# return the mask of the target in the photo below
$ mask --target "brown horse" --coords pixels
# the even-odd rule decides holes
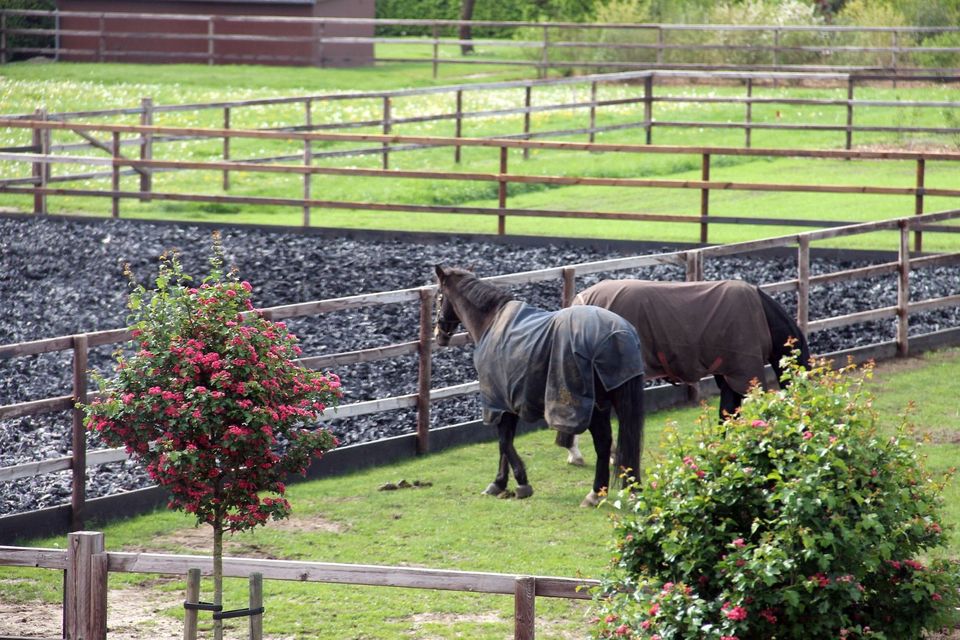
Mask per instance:
[[[799,362],[807,366],[810,356],[806,337],[789,313],[778,303],[756,286],[737,280],[694,282],[663,282],[625,279],[603,281],[582,291],[574,300],[574,305],[593,305],[610,310],[624,318],[636,328],[641,338],[647,378],[664,378],[674,382],[695,384],[704,376],[713,375],[720,390],[719,418],[736,412],[753,380],[764,380],[764,365],[770,363],[779,381],[782,376],[781,360],[795,349],[799,351]],[[568,460],[573,464],[583,463],[574,437],[558,434],[557,443],[569,450]]]

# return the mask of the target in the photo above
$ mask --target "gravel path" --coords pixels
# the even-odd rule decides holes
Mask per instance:
[[[169,249],[179,249],[187,272],[205,276],[210,252],[210,229],[193,226],[157,225],[115,220],[90,223],[49,219],[0,219],[0,344],[124,327],[128,284],[121,272],[127,262],[138,279],[147,284],[155,274],[158,255]],[[364,240],[289,232],[224,228],[223,243],[229,259],[254,286],[254,301],[262,307],[433,284],[433,264],[444,263],[471,268],[483,276],[623,256],[624,252],[572,245],[528,246],[449,239],[429,243],[398,240]],[[416,339],[419,330],[416,305],[389,305],[288,322],[308,355],[356,349]],[[0,466],[61,456],[69,451],[69,415],[65,412],[10,420],[0,423]],[[70,393],[70,354],[64,353],[0,360],[0,405]],[[340,368],[348,403],[415,391],[417,365],[413,356]],[[816,288],[811,293],[811,319],[896,304],[895,279],[891,276]],[[0,484],[0,515],[59,504],[69,499],[69,472]],[[758,284],[794,277],[796,264],[791,260],[732,258],[707,262],[706,278],[739,278]],[[405,410],[355,419],[333,421],[331,425],[345,443],[366,441],[415,430],[413,412]],[[882,322],[812,334],[811,349],[820,353],[890,339],[894,336],[894,322]],[[89,470],[88,498],[149,484],[135,465],[118,463]],[[918,271],[911,277],[911,295],[914,300],[960,292],[960,267]],[[433,367],[434,387],[466,382],[474,378],[468,347],[438,351]],[[437,402],[432,418],[434,426],[472,419],[480,414],[475,399]],[[560,299],[560,282],[514,288],[515,295],[541,307],[556,308]],[[911,319],[912,334],[960,325],[960,309],[948,309]],[[630,276],[674,281],[683,277],[680,267],[667,266],[634,270]],[[112,346],[92,351],[90,366],[109,372]],[[815,273],[853,267],[863,263],[818,261],[812,266]],[[578,279],[578,286],[585,288],[603,275]],[[793,297],[784,295],[780,300],[793,310]]]

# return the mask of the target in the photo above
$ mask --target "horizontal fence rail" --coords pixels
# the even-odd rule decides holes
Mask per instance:
[[[68,60],[126,62],[191,62],[203,64],[287,64],[300,65],[420,63],[431,65],[435,76],[441,64],[529,67],[542,76],[557,69],[618,70],[661,68],[788,70],[868,69],[902,73],[960,71],[960,46],[936,39],[959,31],[955,26],[922,27],[908,26],[872,27],[819,25],[801,26],[463,21],[453,20],[400,20],[365,18],[206,15],[159,13],[46,11],[6,9],[0,12],[0,63],[28,56],[46,56]],[[498,30],[505,37],[464,39],[462,29]],[[399,28],[424,34],[419,37],[378,36],[375,32]],[[276,29],[284,30],[284,48],[276,47]],[[461,47],[473,47],[473,55],[461,55]],[[395,47],[387,53],[380,45]]]
[[[839,227],[752,241],[658,254],[596,261],[491,277],[486,280],[504,286],[560,281],[562,294],[557,306],[566,306],[572,301],[578,276],[622,271],[665,264],[683,266],[686,281],[703,280],[705,260],[787,247],[796,249],[797,278],[761,285],[766,292],[795,292],[798,324],[808,333],[882,319],[896,319],[896,354],[904,356],[910,353],[909,320],[912,315],[933,309],[960,306],[960,290],[946,296],[924,300],[909,299],[910,271],[960,263],[960,252],[931,255],[911,255],[909,239],[912,233],[929,233],[949,229],[949,223],[960,220],[960,209],[936,213]],[[433,402],[478,393],[478,384],[474,382],[433,389],[430,364],[435,346],[432,333],[436,287],[423,287],[264,308],[264,316],[275,320],[318,315],[340,310],[388,304],[416,305],[420,317],[419,340],[320,356],[305,356],[300,363],[314,367],[386,360],[400,355],[417,354],[419,371],[416,393],[377,399],[341,406],[327,419],[338,419],[406,408],[416,409],[417,452],[430,451],[430,407]],[[0,359],[56,352],[72,352],[73,387],[69,395],[0,405],[0,420],[63,410],[72,410],[72,452],[69,456],[0,468],[0,482],[70,469],[73,473],[71,507],[75,528],[82,528],[86,467],[126,459],[123,449],[88,450],[82,412],[74,403],[87,403],[95,396],[87,389],[87,363],[91,347],[125,342],[132,337],[126,328],[0,346]],[[834,317],[811,320],[809,298],[811,287],[887,274],[896,276],[897,305]],[[871,266],[811,275],[811,243],[878,232],[896,232],[895,260]],[[454,337],[453,347],[469,342],[463,332]]]
[[[311,210],[320,207],[329,209],[478,215],[496,217],[498,234],[506,234],[507,217],[544,217],[699,224],[699,242],[709,242],[709,224],[752,224],[786,226],[837,226],[847,221],[756,216],[724,216],[711,213],[710,192],[729,191],[825,194],[866,194],[879,196],[912,197],[909,208],[916,214],[923,213],[926,196],[959,197],[960,189],[926,186],[928,162],[959,162],[960,152],[827,150],[590,143],[503,139],[408,136],[97,124],[42,120],[0,119],[0,127],[30,131],[41,151],[0,151],[0,160],[20,163],[31,172],[29,178],[0,181],[0,193],[32,195],[36,215],[48,212],[48,198],[62,196],[89,197],[109,199],[112,217],[119,217],[123,199],[294,207],[302,211],[302,226],[312,226]],[[711,179],[711,165],[718,156],[866,161],[912,161],[916,166],[914,186],[889,186],[885,184],[802,184],[783,182],[767,183]],[[603,211],[515,208],[507,207],[509,184],[693,190],[701,195],[697,213],[654,213],[638,211]],[[588,175],[537,175],[509,170],[509,151],[537,149],[561,153],[670,154],[693,156],[699,160],[701,180],[596,177]],[[372,143],[387,147],[406,144],[442,148],[486,148],[499,150],[499,167],[491,172],[403,170],[314,165],[310,144],[323,141]],[[462,181],[497,184],[498,206],[427,205],[390,202],[328,200],[312,197],[311,178],[324,175],[396,180]],[[141,140],[160,135],[198,137],[215,141],[238,139],[288,142],[304,146],[301,164],[213,161],[163,160],[123,156],[119,147],[123,135]],[[121,172],[126,167],[146,174],[158,170],[235,172],[300,176],[303,186],[301,197],[241,196],[158,191],[141,178],[139,191],[122,189]],[[109,157],[50,153],[52,132],[71,132],[88,137],[108,135],[111,140]],[[110,184],[98,189],[55,186],[53,166],[77,164],[109,167]],[[922,235],[916,233],[915,250],[922,250]]]
[[[515,597],[515,639],[534,639],[535,597],[547,597],[589,601],[592,589],[600,585],[598,581],[589,579],[446,570],[437,569],[230,557],[224,557],[222,570],[224,577],[245,578],[256,572],[268,579],[320,583],[453,591],[475,593],[510,595]],[[79,531],[69,534],[67,550],[0,546],[0,566],[31,567],[65,571],[64,637],[104,640],[106,636],[108,581],[109,572],[186,576],[191,569],[199,569],[203,575],[213,575],[213,559],[208,556],[115,552],[106,551],[102,532]]]
[[[655,130],[684,129],[743,130],[743,145],[751,148],[755,131],[785,131],[810,134],[836,133],[846,149],[852,149],[856,138],[865,134],[960,136],[960,124],[945,117],[940,126],[903,123],[903,114],[932,114],[936,118],[960,108],[960,100],[884,100],[855,98],[857,87],[896,83],[897,77],[832,73],[642,71],[548,79],[482,83],[373,92],[355,92],[160,106],[147,96],[135,107],[53,113],[36,110],[32,113],[0,115],[2,119],[73,121],[138,116],[141,125],[150,125],[162,117],[175,127],[177,118],[216,118],[224,129],[239,128],[235,124],[250,110],[298,108],[302,116],[289,125],[263,129],[307,132],[370,129],[398,135],[399,129],[434,123],[452,124],[455,137],[466,137],[466,128],[475,121],[479,127],[497,118],[505,130],[492,137],[526,140],[579,135],[594,143],[596,135],[643,129],[647,144],[652,144]],[[425,148],[417,143],[390,145],[368,145],[338,150],[308,149],[311,160],[380,155],[385,169],[391,154]],[[844,112],[845,123],[782,121],[773,113],[757,114],[753,107],[820,107]],[[679,119],[672,113],[657,117],[661,110],[674,106],[727,105],[743,109],[742,120]],[[198,139],[187,134],[173,135],[151,134],[139,139],[120,138],[121,153],[133,146],[143,160],[159,155],[162,145]],[[110,143],[85,132],[74,132],[81,140],[74,142],[47,141],[46,150],[53,153],[83,151],[113,153]],[[745,96],[690,95],[676,89],[680,85],[703,82],[742,85]],[[789,94],[804,84],[846,86],[846,98],[793,97]],[[554,114],[582,114],[584,127],[534,125],[533,116]],[[352,117],[335,109],[345,102],[359,107],[380,103],[375,116]],[[252,156],[248,152],[242,162],[264,163],[303,160],[303,154]],[[407,101],[432,98],[429,114],[420,109],[410,116],[398,115],[398,108]],[[863,125],[859,114],[866,110],[890,110],[886,121],[896,124]],[[164,170],[136,168],[123,170],[122,175],[139,174],[144,189],[148,188],[152,173]],[[53,182],[108,176],[106,172],[51,176]],[[488,99],[492,107],[465,108],[465,97],[496,96]],[[960,75],[922,77],[913,80],[942,83],[960,83]],[[33,143],[0,150],[38,152],[46,140],[40,138]],[[223,139],[223,160],[237,160],[227,137]],[[772,86],[785,95],[755,95],[755,90]],[[520,131],[507,129],[510,117],[523,116]],[[610,116],[610,109],[626,110],[634,106],[636,111]],[[461,162],[461,146],[453,147],[454,162]],[[326,122],[319,122],[321,113],[340,114]],[[32,178],[6,179],[8,184],[29,182]],[[223,188],[230,189],[229,172],[224,172]],[[562,86],[577,90],[560,94],[556,90]],[[502,107],[503,99],[513,100],[515,106]],[[609,87],[613,97],[601,96]]]

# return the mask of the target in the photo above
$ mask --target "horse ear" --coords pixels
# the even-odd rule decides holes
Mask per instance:
[[[442,265],[438,264],[435,267],[435,271],[438,279],[442,282],[446,276],[445,268]]]

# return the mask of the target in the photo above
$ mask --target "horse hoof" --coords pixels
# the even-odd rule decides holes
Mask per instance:
[[[580,467],[585,466],[585,459],[581,456],[574,456],[573,454],[569,454],[567,460],[568,464]]]
[[[482,493],[482,495],[498,496],[505,491],[505,487],[500,487],[495,483],[490,483],[486,489]]]
[[[533,495],[533,490],[531,485],[527,484],[523,485],[519,485],[516,490],[516,498],[521,499],[527,498]]]
[[[583,500],[580,504],[581,507],[596,507],[600,504],[600,499],[597,493],[591,490]]]

